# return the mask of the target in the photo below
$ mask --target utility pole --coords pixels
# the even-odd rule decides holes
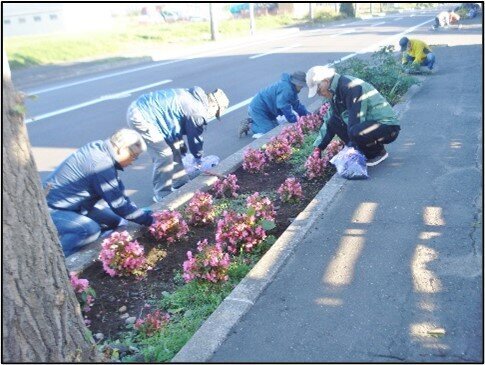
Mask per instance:
[[[314,19],[314,13],[313,4],[311,1],[309,4],[309,19],[312,20]]]
[[[250,35],[254,35],[255,31],[254,11],[254,3],[249,3],[249,8],[250,26]]]
[[[212,41],[216,41],[218,37],[217,21],[215,18],[215,13],[213,3],[209,3],[210,23],[211,35],[211,39]]]

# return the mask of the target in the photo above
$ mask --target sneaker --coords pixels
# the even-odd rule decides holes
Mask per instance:
[[[253,133],[252,138],[257,139],[263,136],[265,134],[263,133],[257,133],[255,134],[254,135]]]
[[[382,162],[383,161],[389,156],[386,150],[383,148],[381,152],[375,157],[367,160],[366,165],[369,166],[375,166]]]
[[[240,138],[244,135],[248,135],[248,134],[250,130],[251,121],[248,119],[244,119],[244,120],[240,122],[240,125],[238,133]]]

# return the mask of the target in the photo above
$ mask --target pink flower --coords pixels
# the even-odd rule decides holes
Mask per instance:
[[[251,173],[255,173],[262,172],[267,163],[267,160],[264,152],[258,149],[249,148],[245,150],[243,158],[243,169]]]
[[[323,175],[328,164],[329,160],[327,156],[321,157],[318,152],[313,152],[308,158],[305,164],[306,171],[306,175],[310,180]]]
[[[284,140],[290,145],[295,147],[299,147],[303,144],[304,140],[304,134],[302,129],[300,125],[296,124],[294,124],[284,128],[280,134],[280,137]]]
[[[265,148],[265,153],[269,160],[277,163],[281,163],[288,160],[292,154],[292,149],[291,145],[287,142],[288,141],[280,136],[272,138]]]
[[[236,197],[239,195],[235,192],[239,189],[239,185],[237,183],[237,177],[233,174],[229,174],[226,178],[222,179],[218,179],[213,186],[213,188],[216,197],[220,198],[227,197]]]
[[[70,282],[73,288],[76,293],[81,293],[85,291],[89,286],[89,281],[86,279],[79,279],[76,273],[70,273]]]
[[[215,215],[212,197],[210,194],[198,191],[197,191],[192,198],[189,203],[185,211],[189,219],[189,223],[195,225],[204,225],[213,222]]]
[[[300,182],[296,178],[292,177],[286,179],[283,183],[278,189],[277,191],[280,195],[281,201],[286,202],[298,202],[304,196]]]
[[[184,270],[183,277],[186,282],[189,282],[196,279],[201,280],[206,280],[212,282],[224,281],[228,280],[227,271],[230,264],[230,259],[228,254],[224,253],[220,245],[216,244],[209,244],[206,238],[203,240],[198,242],[197,247],[198,253],[193,257],[191,251],[187,252],[188,260],[183,263],[183,268]]]
[[[134,241],[126,230],[122,232],[114,232],[106,239],[102,243],[102,248],[99,257],[103,265],[103,268],[106,273],[112,277],[117,276],[121,276],[134,275],[140,277],[146,275],[147,270],[151,269],[148,265],[144,253],[144,249],[135,239]]]
[[[163,313],[159,310],[155,310],[154,312],[146,315],[144,319],[137,319],[133,327],[138,331],[144,335],[144,336],[149,337],[162,330],[169,323],[170,319],[170,315],[167,313]]]
[[[154,219],[153,224],[149,228],[149,230],[155,238],[161,240],[163,239],[167,241],[167,243],[173,243],[182,239],[186,238],[189,230],[187,223],[183,219],[181,214],[176,211],[165,210],[160,212],[157,212],[152,215]]]
[[[250,196],[246,199],[247,207],[254,209],[255,213],[256,219],[264,219],[274,221],[276,216],[276,213],[274,209],[274,205],[268,197],[259,196],[259,192],[256,192]]]

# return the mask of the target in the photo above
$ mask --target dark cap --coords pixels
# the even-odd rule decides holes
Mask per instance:
[[[408,43],[409,43],[409,39],[406,37],[402,37],[399,42],[399,44],[401,47],[401,52],[402,52],[406,51]]]
[[[304,87],[306,86],[306,76],[305,72],[301,71],[295,71],[290,77],[290,82],[297,86]]]

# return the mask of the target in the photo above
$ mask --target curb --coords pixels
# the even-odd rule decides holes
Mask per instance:
[[[223,301],[194,334],[191,338],[174,357],[171,362],[185,363],[208,362],[219,347],[225,340],[233,328],[249,310],[263,291],[283,266],[296,246],[305,236],[319,215],[324,214],[336,195],[348,181],[335,174],[308,205],[296,218],[246,276]],[[422,83],[410,88],[401,99],[405,100],[403,108],[401,102],[392,107],[400,117],[409,107],[409,100],[422,88]]]

